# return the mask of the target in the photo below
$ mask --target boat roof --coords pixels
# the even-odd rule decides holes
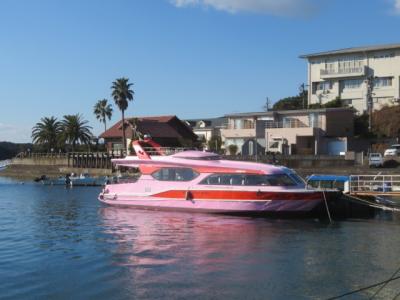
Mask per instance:
[[[229,173],[272,174],[291,173],[292,171],[284,167],[277,166],[255,162],[228,160],[221,159],[219,155],[215,153],[209,152],[191,150],[179,152],[171,155],[165,155],[162,147],[152,140],[149,139],[144,141],[134,141],[132,144],[137,155],[138,156],[128,156],[122,159],[112,159],[113,163],[118,166],[141,168],[140,169],[142,173],[146,172],[148,173],[162,167],[183,167],[192,168],[201,173]],[[143,142],[149,143],[154,148],[159,155],[150,155],[142,146]]]
[[[241,173],[264,174],[274,174],[291,173],[292,171],[285,167],[261,163],[243,161],[227,160],[223,160],[211,153],[204,153],[202,158],[195,158],[190,154],[186,154],[186,157],[174,156],[153,156],[149,159],[143,159],[133,156],[127,157],[123,159],[112,159],[112,162],[116,165],[128,167],[137,167],[141,168],[146,166],[155,168],[168,167],[185,167],[192,168],[202,173]],[[218,159],[206,159],[210,157]]]
[[[309,182],[310,181],[332,181],[345,182],[349,180],[349,176],[345,175],[339,175],[321,174],[315,174],[317,175],[312,175],[307,178]]]
[[[179,152],[170,156],[170,157],[179,158],[184,158],[201,159],[218,158],[219,156],[218,154],[210,152],[200,151],[193,150],[189,150],[187,151]]]

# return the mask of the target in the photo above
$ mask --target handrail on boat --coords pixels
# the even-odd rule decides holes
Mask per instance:
[[[350,175],[349,180],[349,185],[350,193],[367,193],[365,192],[374,193],[389,193],[394,194],[398,193],[400,196],[400,175],[390,175],[379,174],[375,175]]]

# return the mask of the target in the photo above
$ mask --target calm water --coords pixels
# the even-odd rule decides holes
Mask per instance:
[[[383,214],[374,219],[341,221],[331,225],[314,220],[274,220],[258,218],[228,217],[198,214],[155,212],[105,207],[96,200],[99,188],[77,188],[51,187],[27,183],[23,184],[0,177],[0,299],[36,299],[40,298],[61,299],[211,299],[324,299],[389,278],[400,265],[400,216]],[[394,281],[379,293],[377,299],[392,299],[400,290],[400,281]],[[345,299],[367,299],[375,289],[365,293]]]

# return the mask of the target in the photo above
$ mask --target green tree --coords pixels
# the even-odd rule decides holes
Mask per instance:
[[[53,149],[57,147],[61,130],[61,123],[53,116],[49,118],[47,117],[41,118],[41,122],[36,123],[32,130],[32,137],[33,143],[41,145],[45,147],[49,152],[53,147]]]
[[[63,120],[61,122],[61,126],[62,130],[61,137],[65,143],[70,145],[73,151],[75,150],[77,143],[90,144],[91,140],[93,136],[91,132],[92,127],[85,125],[89,122],[83,119],[82,115],[78,114],[73,115],[65,115]]]
[[[308,95],[308,91],[306,90],[305,90],[295,96],[289,97],[288,97],[281,99],[274,104],[273,106],[273,110],[299,110],[307,107],[307,103],[305,103],[307,100]],[[306,105],[305,106],[305,107],[302,106]]]
[[[336,98],[332,100],[327,102],[324,104],[314,103],[316,104],[311,104],[307,107],[311,109],[324,108],[335,108],[344,107],[343,103],[340,97],[341,96],[337,96]]]
[[[111,119],[112,114],[113,110],[110,103],[109,105],[107,99],[101,99],[103,100],[98,100],[94,107],[94,113],[97,119],[102,123],[104,123],[105,131],[107,130],[106,121]]]
[[[354,120],[354,135],[359,137],[368,138],[373,137],[373,134],[369,132],[368,125],[369,121],[369,117],[368,114],[365,113],[361,115],[355,115]]]
[[[221,151],[222,141],[220,136],[216,136],[214,134],[208,142],[208,149],[215,152],[219,153]]]
[[[129,78],[119,78],[115,80],[112,84],[112,96],[117,106],[121,112],[122,116],[122,138],[123,142],[124,150],[126,150],[126,145],[125,122],[125,117],[124,113],[128,106],[128,102],[133,100],[134,92],[131,88],[133,84],[129,82]]]
[[[238,146],[234,144],[230,144],[228,147],[228,150],[230,155],[234,155],[236,154],[238,150]]]

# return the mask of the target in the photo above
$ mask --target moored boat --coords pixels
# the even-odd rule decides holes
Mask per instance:
[[[292,170],[288,168],[259,163],[223,160],[218,154],[199,151],[185,151],[166,156],[162,148],[152,140],[133,141],[133,147],[137,155],[112,160],[116,166],[140,169],[141,176],[133,182],[113,184],[107,184],[99,196],[101,202],[111,205],[160,210],[178,210],[236,214],[263,214],[306,213],[311,211],[323,201],[323,192],[307,188],[305,182]],[[152,150],[152,155],[144,149],[149,145]]]
[[[35,180],[36,182],[40,182],[45,185],[55,185],[76,186],[102,186],[106,184],[110,180],[108,176],[98,177],[93,177],[88,174],[82,174],[78,176],[74,174],[68,174],[64,176],[60,176],[57,178],[49,178],[44,175],[40,177]]]
[[[4,170],[11,164],[11,160],[3,160],[5,161],[0,161],[0,171]]]

